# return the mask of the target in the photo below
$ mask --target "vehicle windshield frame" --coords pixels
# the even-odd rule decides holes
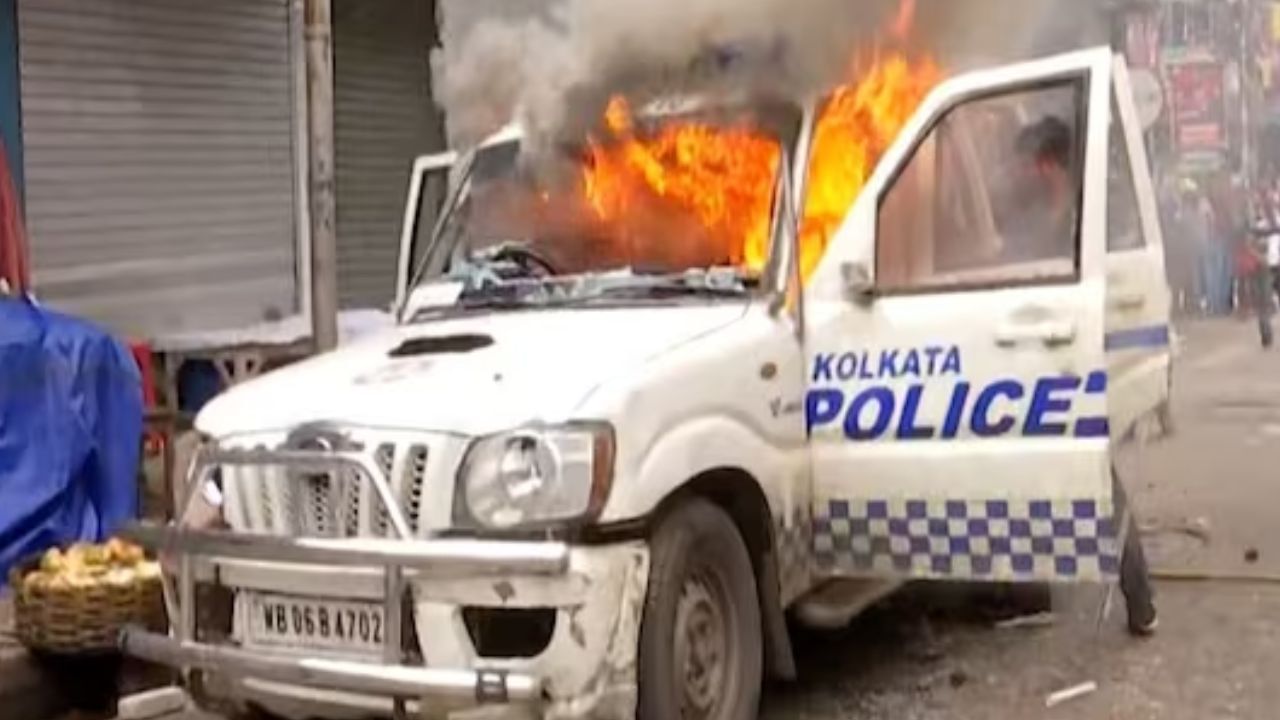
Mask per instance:
[[[451,229],[460,227],[457,219],[471,195],[472,182],[478,158],[481,153],[515,145],[517,153],[525,137],[518,132],[505,132],[460,154],[458,163],[451,168],[450,188],[434,222],[425,250],[407,278],[404,307],[400,309],[400,322],[412,320],[408,313],[409,299],[416,287],[444,277],[444,270],[456,249],[457,240],[450,241]],[[792,127],[786,132],[774,128],[770,135],[779,148],[779,160],[772,187],[768,222],[769,232],[767,254],[758,274],[753,275],[745,290],[736,299],[748,300],[777,291],[784,283],[786,252],[780,252],[779,241],[788,235],[781,229],[785,222],[786,206],[797,202],[796,198],[784,198],[784,194],[793,192],[792,183],[788,182],[796,169],[795,145],[803,134],[802,130],[806,117],[803,106],[793,103],[773,103],[778,107],[785,106]],[[668,304],[680,301],[677,297],[668,296],[648,301],[632,296],[616,300],[621,304],[655,303]],[[410,231],[417,234],[423,221],[422,208],[426,193],[419,193]],[[626,268],[592,270],[584,275],[606,275]],[[653,275],[655,282],[671,281],[673,275]],[[712,108],[719,111],[734,111],[732,105]],[[573,277],[566,274],[555,279],[561,280]],[[724,268],[707,268],[712,271]]]

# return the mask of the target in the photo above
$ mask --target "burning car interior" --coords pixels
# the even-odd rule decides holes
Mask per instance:
[[[653,101],[634,114],[628,101],[619,96],[610,101],[599,124],[585,137],[535,148],[519,138],[480,147],[457,179],[461,191],[446,207],[424,266],[426,277],[441,275],[466,284],[461,300],[499,297],[524,303],[611,294],[639,288],[647,292],[705,288],[707,282],[683,283],[679,279],[716,277],[716,292],[740,295],[757,286],[768,260],[782,177],[803,122],[799,106],[781,102],[710,102],[706,98]]]

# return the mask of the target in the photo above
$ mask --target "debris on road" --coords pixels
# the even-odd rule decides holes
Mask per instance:
[[[1096,692],[1098,687],[1095,681],[1086,681],[1074,686],[1057,691],[1047,696],[1045,702],[1046,708],[1052,708],[1058,705],[1083,696]]]
[[[1168,569],[1152,569],[1149,576],[1154,580],[1174,582],[1206,582],[1252,584],[1266,584],[1271,585],[1280,584],[1280,574],[1270,573],[1243,573],[1191,570]]]
[[[120,699],[117,708],[118,720],[149,720],[177,713],[189,707],[191,702],[184,691],[176,687],[163,687],[129,696]]]
[[[1250,547],[1245,552],[1244,557],[1245,561],[1252,564],[1257,562],[1260,557],[1259,551],[1255,548]]]
[[[1142,535],[1155,535],[1169,533],[1180,534],[1188,536],[1198,540],[1207,545],[1211,543],[1211,523],[1206,517],[1197,517],[1192,519],[1185,519],[1176,523],[1169,523],[1158,521],[1150,521],[1140,525],[1139,530]]]
[[[1010,618],[995,623],[995,628],[1000,629],[1037,628],[1052,626],[1056,621],[1056,615],[1052,612],[1045,612],[1038,613]]]

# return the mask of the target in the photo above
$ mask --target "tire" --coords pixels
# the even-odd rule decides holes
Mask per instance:
[[[639,720],[749,720],[757,717],[762,678],[762,626],[755,578],[746,545],[728,515],[706,500],[694,499],[678,507],[661,521],[651,537],[651,569],[641,628],[639,655]]]
[[[1157,623],[1157,611],[1154,600],[1154,592],[1142,543],[1139,525],[1118,475],[1113,468],[1112,472],[1113,492],[1117,506],[1129,508],[1127,512],[1127,525],[1124,529],[1125,542],[1121,550],[1120,573],[1120,588],[1125,600],[1127,615],[1127,627],[1130,634],[1137,637],[1146,637],[1154,634]]]

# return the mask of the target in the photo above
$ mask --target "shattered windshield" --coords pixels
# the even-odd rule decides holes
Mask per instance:
[[[463,285],[456,305],[537,304],[597,297],[653,299],[692,294],[745,295],[759,285],[768,264],[785,149],[799,130],[799,111],[776,108],[658,115],[634,114],[624,100],[611,100],[602,122],[582,141],[533,150],[515,139],[480,147],[460,175],[460,189],[438,227],[431,248],[417,270],[417,285],[446,282]]]

